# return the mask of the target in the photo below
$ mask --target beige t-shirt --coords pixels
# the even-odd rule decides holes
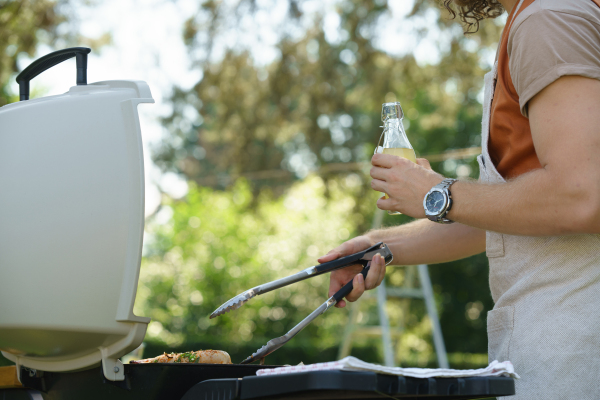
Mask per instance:
[[[527,105],[529,100],[551,83],[565,75],[577,75],[600,80],[600,4],[600,0],[524,0],[520,7],[515,6],[508,17],[508,22],[503,33],[498,52],[498,72],[493,101],[491,107],[490,132],[488,150],[491,158],[498,172],[506,179],[511,179],[527,172],[541,167],[534,146],[529,122]]]
[[[547,86],[562,76],[577,75],[600,80],[600,7],[592,0],[536,0],[520,13],[513,23],[508,40],[508,49],[510,74],[519,97],[519,102],[523,115],[527,116],[527,102]]]

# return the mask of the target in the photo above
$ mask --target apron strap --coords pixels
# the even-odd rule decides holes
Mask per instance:
[[[515,7],[515,12],[514,12],[512,20],[507,20],[505,25],[505,29],[509,29],[510,31],[510,28],[516,17],[520,8],[523,4],[525,0],[520,0],[518,4]],[[497,50],[495,56],[495,64],[498,60],[499,54],[503,35],[501,35],[497,48]],[[509,34],[509,32],[506,33]]]

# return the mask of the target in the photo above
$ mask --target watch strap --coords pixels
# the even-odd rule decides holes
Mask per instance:
[[[457,181],[457,179],[447,178],[448,179],[445,179],[439,184],[435,186],[441,189],[449,190],[450,186]]]

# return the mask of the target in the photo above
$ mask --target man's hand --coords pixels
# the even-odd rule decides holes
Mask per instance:
[[[372,158],[372,166],[370,174],[372,178],[371,187],[375,190],[389,194],[389,199],[380,198],[377,203],[378,208],[385,210],[398,211],[415,218],[424,218],[423,200],[428,191],[434,186],[440,183],[445,178],[432,170],[429,162],[425,159],[417,159],[417,164],[413,163],[407,159],[391,155],[381,154],[375,154]]]
[[[353,281],[353,290],[346,298],[349,302],[354,302],[364,293],[365,289],[370,290],[380,285],[385,276],[385,260],[381,255],[373,257],[372,264],[365,281],[361,273],[363,266],[358,264],[334,271],[330,275],[329,297],[338,291],[351,280]],[[332,250],[326,255],[317,260],[321,263],[326,262],[364,250],[376,243],[366,236],[359,236],[344,243],[338,247]],[[339,308],[345,307],[346,302],[342,300],[335,305]]]

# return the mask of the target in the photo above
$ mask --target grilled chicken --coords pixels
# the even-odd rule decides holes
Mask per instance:
[[[165,353],[162,355],[152,358],[134,361],[131,361],[132,364],[145,363],[188,363],[211,364],[232,364],[229,354],[227,352],[218,350],[200,350],[198,351],[194,351],[183,353],[171,353],[169,354]]]

